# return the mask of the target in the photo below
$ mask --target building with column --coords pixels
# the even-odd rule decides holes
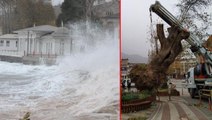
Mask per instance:
[[[55,58],[59,56],[70,55],[73,49],[72,40],[70,36],[69,31],[67,28],[63,27],[58,27],[47,25],[43,25],[39,26],[36,26],[28,28],[17,30],[12,33],[14,34],[7,34],[0,36],[0,57],[7,56],[23,58],[23,61],[31,62],[34,64],[40,63],[40,59],[41,60],[45,62],[45,60],[55,60]]]
[[[92,10],[92,15],[96,22],[98,22],[102,24],[103,28],[107,29],[109,32],[114,33],[120,31],[118,30],[119,28],[119,6],[120,0],[97,0],[94,2],[94,6]],[[118,39],[118,36],[114,36],[117,37]]]

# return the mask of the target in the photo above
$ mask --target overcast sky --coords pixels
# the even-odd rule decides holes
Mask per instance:
[[[150,16],[149,9],[150,5],[155,3],[155,0],[121,0],[122,6],[121,5],[122,23],[122,52],[129,54],[137,54],[146,57],[148,56],[148,50],[150,50],[150,42],[147,40],[148,36],[147,37],[148,33],[150,24]],[[178,0],[159,0],[160,3],[173,14],[175,14],[177,12],[177,8],[174,6],[177,4]],[[158,21],[159,17],[154,13],[152,13],[154,22],[155,21]],[[161,20],[159,20],[160,22],[164,22]]]

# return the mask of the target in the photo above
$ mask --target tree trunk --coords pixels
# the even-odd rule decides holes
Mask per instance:
[[[185,30],[183,30],[176,26],[167,29],[169,34],[166,38],[164,32],[163,28],[163,24],[157,24],[157,34],[160,44],[160,49],[158,53],[153,57],[147,67],[146,71],[139,76],[139,79],[136,80],[136,85],[138,89],[151,88],[149,89],[156,88],[162,83],[166,80],[166,73],[169,67],[174,61],[175,59],[179,54],[182,50],[182,47],[181,40],[186,39],[188,38],[190,34]]]

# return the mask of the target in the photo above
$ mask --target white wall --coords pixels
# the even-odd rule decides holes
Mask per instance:
[[[47,54],[51,55],[55,55],[56,54],[55,49],[55,40],[52,38],[44,38],[46,39],[42,39],[42,54],[44,54],[49,55]]]
[[[36,33],[32,31],[19,31],[18,34],[18,38],[13,40],[11,39],[13,38],[7,38],[10,43],[10,44],[7,48],[6,43],[7,40],[4,40],[4,42],[3,46],[0,46],[0,50],[5,50],[3,51],[9,50],[13,51],[15,50],[20,53],[27,55],[28,54],[35,54],[35,55],[43,53],[41,54],[45,55],[43,54],[50,55],[70,55],[72,51],[71,50],[70,45],[71,47],[71,42],[70,38],[64,37],[57,37],[50,35],[48,35],[40,37],[41,36],[40,33]],[[16,47],[16,41],[18,41],[17,45]],[[72,50],[74,49],[73,47]]]
[[[18,31],[19,41],[19,51],[24,53],[24,51],[26,55],[28,50],[28,54],[33,54],[34,51],[36,55],[37,52],[38,54],[37,44],[36,44],[37,42],[36,35],[37,37],[36,33],[35,33],[31,31],[20,31],[19,33]],[[28,48],[27,46],[28,44]]]
[[[0,50],[6,50],[17,51],[18,49],[18,47],[16,45],[16,41],[18,41],[18,39],[8,40],[10,39],[0,39],[0,46]],[[3,45],[1,42],[1,41],[3,41]],[[6,43],[9,42],[8,44]]]
[[[67,39],[66,38],[65,43],[64,49],[65,55],[70,55],[71,53],[72,52],[70,46],[71,48],[71,39]],[[72,49],[73,49],[73,48],[72,47]]]
[[[70,46],[71,44],[71,40],[67,38],[55,38],[55,53],[58,55],[70,55],[71,54],[71,50]]]

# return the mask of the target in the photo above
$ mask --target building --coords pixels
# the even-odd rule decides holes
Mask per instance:
[[[118,30],[119,26],[119,4],[120,0],[97,0],[94,2],[94,6],[92,10],[92,15],[95,19],[96,22],[100,22],[103,26],[103,28],[107,29],[109,32],[114,33],[120,31]],[[118,36],[114,36],[114,37],[118,38]]]
[[[188,58],[190,59],[180,58],[182,59],[177,59],[171,64],[169,68],[168,73],[170,75],[174,78],[180,79],[185,77],[185,75],[188,71],[189,69],[195,66],[196,66],[196,65],[198,62],[196,58]]]
[[[122,59],[121,62],[121,78],[122,82],[124,79],[128,79],[128,78],[130,71],[130,67],[129,60],[127,59]]]
[[[28,28],[17,30],[12,33],[14,34],[7,34],[0,36],[0,56],[2,57],[7,56],[23,58],[23,61],[28,63],[31,64],[37,64],[41,61],[45,62],[46,63],[51,60],[51,63],[55,62],[55,58],[59,56],[70,55],[73,49],[72,40],[69,34],[69,30],[67,28],[63,27],[58,27],[47,25],[42,25],[40,26],[36,26]]]
[[[1,55],[8,55],[15,56],[19,56],[18,49],[19,49],[18,46],[18,35],[16,34],[7,34],[0,36],[0,47]]]
[[[103,23],[103,25],[107,25],[113,23],[114,25],[118,25],[119,23],[119,2],[121,1],[117,0],[96,0],[94,3],[94,7],[92,9],[92,13],[93,17],[94,17]]]
[[[72,46],[70,45],[70,41],[68,41],[69,37],[69,31],[67,28],[63,27],[56,27],[48,25],[42,25],[40,26],[32,27],[14,31],[14,33],[18,35],[19,39],[19,44],[18,42],[19,47],[19,51],[21,51],[25,53],[24,55],[64,55],[65,53],[69,53],[72,51],[65,51],[65,49],[63,49],[68,47],[66,45]]]

